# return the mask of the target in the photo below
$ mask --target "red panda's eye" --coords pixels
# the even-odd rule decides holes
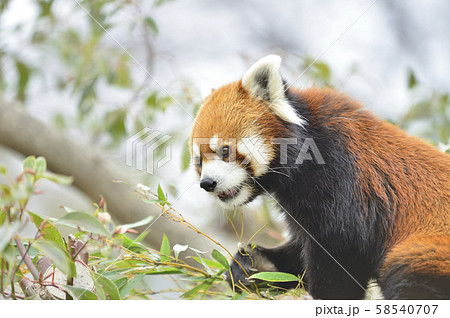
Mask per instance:
[[[222,147],[220,151],[222,159],[227,158],[229,156],[230,152],[229,146],[226,146]]]

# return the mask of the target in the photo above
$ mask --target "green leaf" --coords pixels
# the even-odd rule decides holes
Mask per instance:
[[[62,287],[71,295],[73,299],[80,300],[98,300],[98,298],[96,294],[88,290],[82,288],[66,285]]]
[[[114,283],[109,279],[102,275],[94,272],[92,272],[93,277],[96,288],[102,289],[108,296],[108,297],[105,296],[106,299],[116,300],[120,300],[120,294],[118,289]]]
[[[170,104],[173,103],[173,99],[169,96],[162,96],[161,98],[156,90],[155,92],[153,92],[146,98],[145,103],[146,105],[148,110],[154,110],[165,111]]]
[[[195,103],[194,107],[192,113],[193,111],[193,116],[196,117],[198,113],[198,111],[199,111],[202,104],[203,103],[198,103],[200,102],[196,103]]]
[[[67,214],[58,220],[58,223],[63,223],[61,224],[67,223],[71,224],[76,225],[94,234],[98,234],[107,237],[111,237],[110,233],[108,232],[100,221],[92,215],[84,212],[72,212]]]
[[[115,68],[110,68],[109,70],[110,72],[108,77],[109,83],[122,87],[129,88],[133,84],[129,69],[127,64],[128,62],[128,56],[126,55],[121,55],[119,59],[115,64]]]
[[[145,276],[144,274],[138,274],[132,279],[124,286],[119,290],[121,299],[125,298],[142,280]]]
[[[123,227],[130,228],[134,228],[146,225],[150,223],[154,218],[154,216],[149,216],[141,220],[134,223],[129,224],[125,224],[121,226]]]
[[[127,269],[139,267],[146,265],[146,264],[143,260],[135,259],[127,259],[125,260],[119,260],[114,262],[114,267],[118,269]]]
[[[164,208],[164,206],[166,203],[166,198],[164,193],[160,185],[158,183],[158,189],[157,191],[158,195],[158,199],[160,203]]]
[[[77,210],[71,208],[66,206],[62,206],[63,209],[68,213],[77,212]]]
[[[278,272],[262,272],[254,274],[248,278],[253,279],[257,279],[270,282],[285,282],[300,281],[299,277],[296,276],[288,273]]]
[[[60,233],[53,224],[52,224],[48,221],[44,225],[41,231],[45,240],[50,241],[55,243],[62,248],[65,249],[65,245],[62,237]],[[31,218],[33,223],[35,224],[37,228],[39,228],[44,220],[43,218],[36,214],[31,212],[28,212]]]
[[[148,96],[145,101],[145,103],[148,107],[152,108],[156,108],[157,106],[157,92],[154,92]]]
[[[136,243],[140,242],[145,239],[146,236],[150,233],[150,229],[148,227],[145,231],[140,234],[139,235],[136,239],[135,238]]]
[[[2,250],[4,251],[0,251],[0,256],[6,261],[10,263],[9,265],[11,266],[15,266],[16,263],[20,254],[16,246],[11,245],[13,244],[9,244]]]
[[[57,113],[53,115],[53,122],[58,129],[62,130],[67,127],[67,124],[65,116],[61,113]]]
[[[36,44],[38,44],[44,42],[48,37],[47,33],[43,31],[37,30],[33,33],[33,34],[31,38],[31,43]]]
[[[145,24],[152,30],[155,35],[157,35],[159,31],[156,23],[154,19],[148,16],[144,18],[144,20]]]
[[[186,140],[183,147],[182,154],[181,167],[182,171],[183,171],[187,170],[190,165],[191,161],[191,156],[189,148],[189,140]]]
[[[8,222],[3,222],[2,226],[1,224],[0,226],[0,255],[1,255],[3,251],[9,244],[12,239],[16,234],[20,228],[21,224],[19,221],[16,221],[11,224]]]
[[[316,77],[317,76],[322,79],[327,80],[329,80],[331,75],[331,73],[330,69],[328,65],[322,62],[318,62],[314,63],[314,66],[317,71]]]
[[[229,264],[225,256],[215,249],[212,252],[212,257],[216,260],[221,264],[222,264],[224,268],[229,269]]]
[[[7,219],[7,217],[6,212],[0,211],[0,225],[4,225],[3,224]],[[1,204],[1,200],[0,202]]]
[[[109,132],[113,139],[117,139],[122,137],[126,135],[126,131],[125,122],[127,114],[127,113],[126,109],[117,109],[106,114],[105,118],[105,122],[106,130]]]
[[[35,156],[28,156],[23,162],[22,166],[23,170],[23,171],[27,171],[34,172],[35,170],[36,163],[36,159]]]
[[[168,239],[166,235],[164,234],[160,250],[161,255],[160,256],[160,260],[161,262],[165,262],[170,260],[170,253],[171,249],[170,248],[170,244]]]
[[[96,76],[90,83],[85,86],[83,90],[78,104],[78,108],[81,119],[82,118],[86,115],[92,110],[93,106],[94,103],[97,98],[96,91],[96,84],[98,79]]]
[[[49,241],[45,241],[41,240],[34,243],[34,247],[38,249],[51,260],[52,264],[62,272],[69,277],[76,277],[76,270],[74,262],[70,257],[68,253],[58,245],[56,243]]]
[[[106,294],[102,287],[103,286],[99,283],[97,283],[94,279],[94,283],[95,289],[99,299],[104,300],[106,300]]]
[[[191,257],[200,264],[204,265],[206,267],[215,268],[220,269],[218,268],[223,268],[223,265],[215,261],[207,259],[205,259],[195,256]]]
[[[206,290],[208,290],[211,285],[212,285],[213,281],[214,280],[207,280],[201,283],[187,292],[183,294],[182,293],[182,298],[184,298],[188,299],[195,296],[197,294],[201,291]]]
[[[16,86],[17,88],[17,99],[23,102],[26,98],[26,88],[29,81],[30,73],[31,75],[31,69],[29,66],[22,62],[18,60],[16,60],[16,68],[18,75],[18,82]]]
[[[157,0],[154,4],[155,6],[159,6],[167,2],[174,1],[172,0]]]
[[[146,250],[146,247],[142,244],[136,241],[129,238],[124,234],[118,234],[117,237],[122,240],[122,246],[133,251],[134,252],[141,252]]]
[[[2,0],[4,1],[0,1],[0,14],[3,13],[4,10],[8,7],[10,0]]]
[[[128,280],[126,277],[123,277],[118,279],[113,281],[113,282],[119,290],[125,285],[127,284]]]
[[[179,274],[183,274],[186,272],[178,268],[170,267],[165,267],[163,268],[156,268],[149,271],[148,271],[141,272],[146,275],[162,275]]]
[[[43,176],[40,177],[51,181],[58,184],[63,185],[68,185],[72,184],[73,180],[73,178],[69,176],[66,176],[49,172],[45,172]]]
[[[418,83],[415,75],[413,71],[411,70],[409,70],[408,79],[408,89],[412,89],[416,87]]]
[[[39,18],[41,18],[47,16],[52,16],[52,6],[54,1],[52,0],[39,0],[38,2],[40,11]]]
[[[37,179],[41,178],[44,174],[47,168],[47,166],[46,159],[43,157],[38,157],[36,160],[35,165],[35,169],[36,177]]]
[[[17,197],[14,196],[12,191],[10,187],[4,184],[1,184],[0,182],[0,195],[1,193],[0,200],[0,206],[7,206],[14,205],[16,201]],[[0,212],[0,216],[3,213],[4,216],[6,216],[6,212]],[[0,224],[3,224],[3,222],[0,222]]]

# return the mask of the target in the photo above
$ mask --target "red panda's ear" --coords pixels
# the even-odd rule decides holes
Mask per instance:
[[[284,83],[279,71],[281,63],[281,57],[277,55],[268,55],[258,61],[247,71],[242,79],[242,86],[248,91],[252,97],[263,99],[269,103],[269,107],[277,116],[286,121],[300,125],[304,125],[305,123],[304,119],[300,117],[289,103],[286,97]]]

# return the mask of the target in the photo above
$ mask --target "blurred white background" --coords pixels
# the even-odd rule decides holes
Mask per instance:
[[[197,103],[214,88],[240,78],[252,63],[267,54],[279,54],[285,59],[281,71],[289,83],[295,82],[296,87],[307,87],[313,84],[306,76],[297,78],[303,71],[300,57],[318,58],[329,65],[337,88],[357,98],[378,115],[393,120],[404,114],[412,102],[407,91],[408,71],[412,70],[420,82],[426,87],[450,91],[449,71],[450,67],[450,2],[446,0],[352,1],[313,0],[267,1],[174,0],[157,7],[143,1],[136,1],[141,11],[152,15],[158,30],[158,36],[144,34],[128,27],[137,15],[135,9],[123,10],[114,17],[114,27],[109,30],[111,36],[103,36],[103,46],[119,49],[121,45],[133,55],[129,62],[133,78],[141,79],[149,76],[141,65],[159,82],[149,79],[149,88],[165,90],[177,100],[188,82]],[[77,101],[67,93],[54,89],[56,74],[61,73],[61,64],[44,50],[37,52],[26,43],[35,27],[34,23],[38,10],[34,0],[12,1],[0,20],[0,44],[3,49],[14,51],[26,59],[44,66],[47,71],[41,79],[30,81],[26,103],[27,108],[41,119],[50,123],[55,112],[61,112],[68,116],[75,116]],[[164,113],[159,113],[151,128],[169,133],[176,127],[180,138],[172,145],[172,160],[158,171],[158,177],[149,181],[151,187],[160,182],[164,187],[175,186],[177,190],[172,199],[179,210],[192,217],[193,223],[211,221],[223,224],[226,220],[223,214],[217,213],[211,200],[195,183],[193,170],[181,171],[182,144],[189,134],[192,119],[182,108],[186,107],[182,102],[172,104]],[[91,208],[90,200],[77,190],[44,184],[45,194],[33,198],[28,209],[47,214],[60,214],[59,205],[65,205],[84,210]],[[53,10],[66,24],[82,31],[88,29],[89,18],[74,0],[55,1]],[[100,84],[98,90],[103,107],[128,99],[129,95],[121,89],[113,90]],[[0,161],[6,164],[13,175],[19,172],[22,156],[0,146]],[[95,140],[82,130],[68,129],[73,137],[95,144]],[[124,145],[113,153],[125,165]],[[12,73],[13,65],[6,62],[2,66],[5,74]],[[5,98],[14,98],[13,91],[4,90]],[[151,57],[143,48],[151,44]],[[139,107],[131,105],[130,111],[139,113]],[[7,80],[16,81],[13,75]],[[128,131],[129,136],[136,131]]]

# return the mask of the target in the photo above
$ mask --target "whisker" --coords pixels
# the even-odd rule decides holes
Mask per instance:
[[[271,167],[273,168],[269,168],[272,169],[297,169],[294,167]]]
[[[287,177],[291,177],[287,174],[283,173],[279,171],[273,170],[272,168],[268,168],[268,171],[274,173],[279,173],[277,174],[283,175]]]

